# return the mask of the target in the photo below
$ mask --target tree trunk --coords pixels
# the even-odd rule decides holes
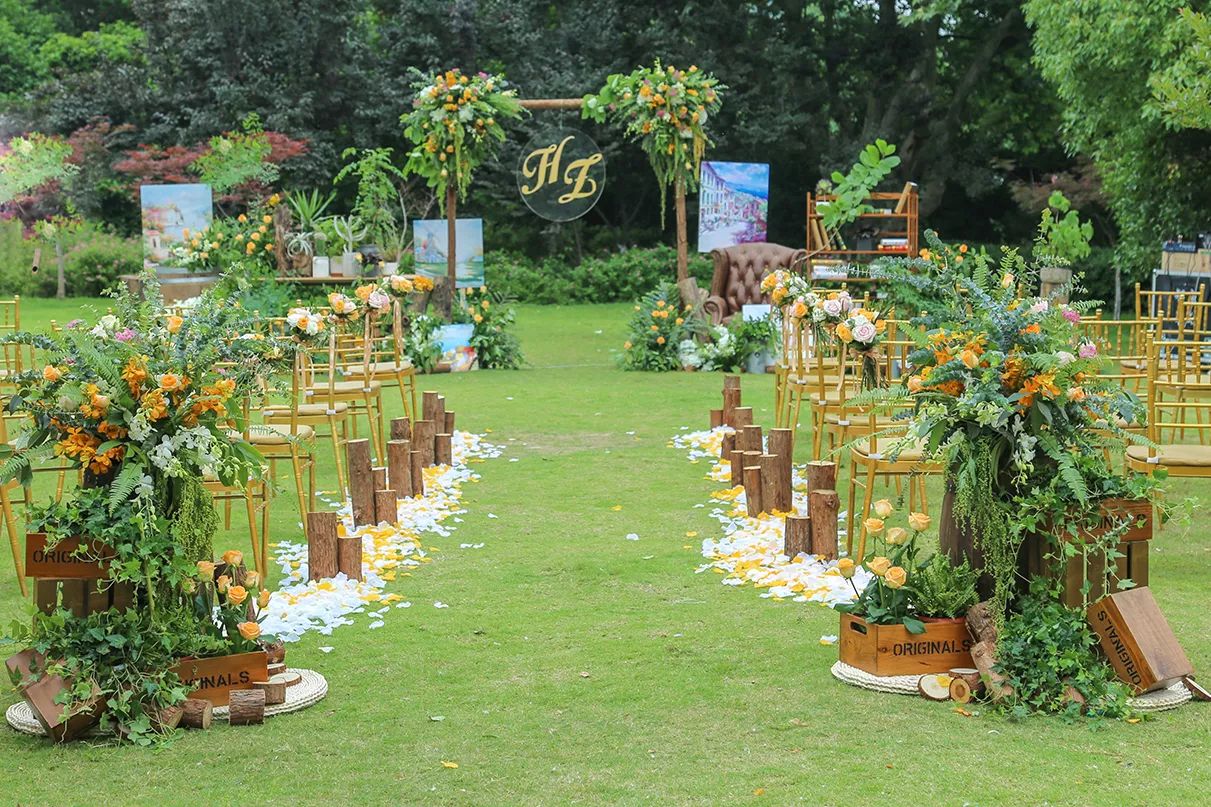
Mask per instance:
[[[994,582],[991,576],[983,572],[984,566],[983,552],[976,546],[975,532],[970,525],[960,525],[954,515],[954,500],[956,493],[952,482],[948,480],[945,484],[945,491],[939,521],[939,549],[954,563],[961,563],[965,558],[973,569],[980,572],[977,588],[981,600],[992,598]]]
[[[688,278],[688,240],[686,216],[686,183],[682,180],[675,184],[676,235],[677,241],[677,278],[678,284]]]
[[[456,288],[456,217],[457,193],[455,185],[451,184],[446,189],[447,243],[447,277],[448,289],[443,301],[443,313],[447,321],[452,321],[452,314],[453,300]]]
[[[65,269],[65,257],[61,241],[56,236],[55,243],[55,248],[57,268],[57,288],[56,297],[63,300],[66,296]]]

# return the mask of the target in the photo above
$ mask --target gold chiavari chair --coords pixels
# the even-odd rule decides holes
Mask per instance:
[[[1135,320],[1153,319],[1159,321],[1158,330],[1160,338],[1170,339],[1177,337],[1182,329],[1180,315],[1180,309],[1182,301],[1196,302],[1205,299],[1206,285],[1201,283],[1196,290],[1151,291],[1143,289],[1138,281],[1135,285]]]
[[[0,392],[11,392],[16,390],[15,376],[33,367],[32,349],[24,345],[12,343],[0,344]],[[20,332],[20,296],[16,295],[10,300],[0,300],[0,337],[6,337]]]
[[[352,436],[357,437],[357,416],[366,416],[373,450],[380,463],[385,459],[384,423],[381,396],[382,383],[368,377],[366,370],[370,354],[365,345],[349,339],[339,337],[335,330],[329,335],[327,350],[306,350],[304,403],[320,403],[331,409],[344,402],[347,408]],[[347,369],[354,366],[363,368],[359,377],[348,381]]]
[[[343,373],[348,378],[357,380],[364,377],[363,367],[367,368],[371,379],[386,387],[394,386],[399,389],[405,416],[414,421],[417,402],[416,395],[416,369],[404,351],[404,329],[406,325],[401,302],[395,299],[392,305],[391,329],[388,333],[383,329],[384,317],[366,317],[361,340],[354,339],[352,344],[369,349],[364,364],[353,364],[345,366]]]
[[[1211,426],[1211,377],[1204,368],[1211,363],[1211,342],[1194,341],[1153,340],[1149,346],[1148,416],[1147,435],[1153,445],[1130,445],[1126,452],[1127,464],[1134,472],[1151,473],[1157,468],[1165,468],[1173,477],[1211,477],[1211,448],[1201,437]],[[1166,432],[1170,438],[1183,439],[1187,428],[1200,434],[1200,443],[1196,445],[1165,441]],[[1195,393],[1175,397],[1178,389],[1185,393]],[[1180,385],[1174,383],[1171,379],[1180,379]]]

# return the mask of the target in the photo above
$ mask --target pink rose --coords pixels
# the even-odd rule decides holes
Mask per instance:
[[[1083,359],[1088,359],[1096,357],[1098,352],[1095,344],[1091,342],[1083,342],[1078,349],[1078,355]]]
[[[877,333],[875,325],[869,322],[862,322],[853,327],[853,336],[856,341],[864,343],[871,343],[875,338]]]
[[[823,303],[822,308],[826,315],[832,317],[836,317],[840,315],[842,311],[842,302],[838,299],[833,299],[831,300],[827,300]]]
[[[1065,319],[1069,321],[1070,323],[1075,324],[1079,323],[1080,319],[1080,314],[1075,310],[1071,308],[1065,307],[1062,312]]]

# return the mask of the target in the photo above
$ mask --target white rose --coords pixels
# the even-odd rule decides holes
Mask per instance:
[[[1071,363],[1075,360],[1075,356],[1069,352],[1063,351],[1058,351],[1056,356],[1061,366]]]
[[[875,326],[868,321],[863,321],[856,324],[852,331],[855,340],[864,343],[869,343],[873,341],[877,332]]]
[[[835,317],[840,315],[842,311],[842,302],[838,299],[834,299],[832,300],[827,300],[823,303],[822,307],[825,314],[832,317]]]

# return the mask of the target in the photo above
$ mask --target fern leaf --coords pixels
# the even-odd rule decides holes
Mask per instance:
[[[128,462],[122,469],[111,485],[108,506],[111,513],[115,512],[123,503],[130,499],[135,489],[142,479],[144,469],[142,463]]]

